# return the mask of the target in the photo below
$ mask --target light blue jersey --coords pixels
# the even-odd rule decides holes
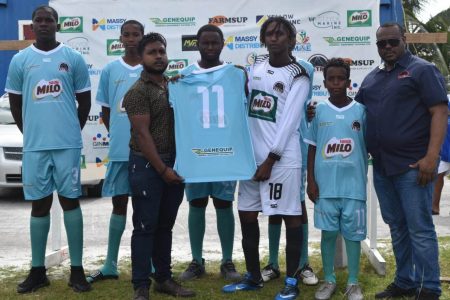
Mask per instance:
[[[232,65],[221,65],[213,68],[199,70],[195,67],[188,68],[184,73],[184,77],[177,82],[169,85],[169,100],[174,109],[175,119],[175,131],[177,158],[175,169],[183,177],[187,183],[239,180],[250,179],[254,174],[256,167],[246,116],[245,95],[244,91],[245,81],[245,76],[242,70]]]
[[[101,74],[96,100],[99,105],[110,108],[110,125],[109,132],[110,136],[109,161],[128,161],[129,156],[130,124],[125,110],[122,106],[123,98],[126,93],[139,77],[142,70],[142,65],[132,66],[129,65],[121,58],[106,65]]]
[[[81,133],[75,98],[75,94],[91,90],[88,70],[85,62],[80,53],[60,43],[57,48],[46,52],[38,49],[32,45],[14,56],[9,67],[5,90],[9,93],[23,95],[22,114],[23,121],[24,151],[33,151],[59,149],[82,148]]]
[[[365,107],[361,104],[353,101],[346,106],[341,108],[336,107],[328,100],[318,104],[316,110],[316,115],[312,121],[309,129],[305,135],[305,142],[317,146],[315,161],[315,178],[319,188],[320,198],[344,198],[366,201],[366,193],[367,171],[368,164],[366,147],[364,138],[365,132],[366,116]]]

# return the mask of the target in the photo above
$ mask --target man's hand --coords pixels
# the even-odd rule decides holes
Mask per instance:
[[[319,189],[315,180],[309,180],[307,186],[307,194],[310,200],[314,203],[316,203],[316,202],[319,197]]]
[[[426,156],[421,159],[415,163],[410,165],[411,168],[418,168],[419,170],[418,176],[417,178],[417,182],[420,186],[424,186],[426,185],[434,179],[436,175],[436,170],[438,159],[437,157]]]
[[[172,168],[168,167],[165,167],[167,168],[163,171],[161,176],[164,181],[168,184],[170,185],[179,184],[184,182],[184,178],[180,177]]]
[[[169,80],[170,83],[174,83],[178,81],[179,79],[184,77],[184,75],[178,74],[177,75],[170,77]]]
[[[253,180],[258,181],[264,181],[269,179],[270,178],[273,165],[275,162],[275,160],[269,157],[268,157],[257,169],[253,177]]]

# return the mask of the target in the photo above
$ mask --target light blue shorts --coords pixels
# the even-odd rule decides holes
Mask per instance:
[[[23,189],[26,200],[39,200],[52,194],[55,190],[63,197],[76,199],[81,195],[80,168],[81,149],[62,149],[24,152],[23,157]]]
[[[107,169],[103,185],[102,192],[102,197],[111,197],[121,195],[131,195],[131,191],[128,178],[128,161],[110,161],[107,165]]]
[[[365,239],[367,234],[366,209],[366,202],[364,201],[344,198],[320,198],[316,203],[314,209],[314,224],[316,228],[328,231],[340,231],[343,237],[352,241],[361,241]]]
[[[224,181],[222,182],[195,183],[186,184],[185,191],[187,200],[190,201],[195,199],[204,198],[210,196],[217,199],[229,201],[234,201],[234,195],[236,187],[236,181]]]

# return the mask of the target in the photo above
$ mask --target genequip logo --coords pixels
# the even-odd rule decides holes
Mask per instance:
[[[370,36],[339,36],[337,37],[324,37],[324,41],[328,42],[329,46],[345,46],[364,45],[369,45],[371,44],[370,40]]]
[[[83,37],[79,36],[81,37],[75,37],[68,40],[64,43],[73,49],[79,52],[83,55],[89,55],[90,53],[90,48],[89,41],[87,38]]]
[[[107,51],[107,55],[110,56],[121,56],[125,54],[125,49],[123,45],[120,41],[119,39],[107,39],[107,45],[106,43]]]
[[[221,15],[219,15],[209,18],[208,23],[216,26],[220,26],[224,25],[225,26],[245,26],[248,20],[248,17],[228,17]]]
[[[103,18],[99,19],[93,18],[92,21],[92,29],[93,31],[97,31],[99,29],[103,31],[112,30],[119,30],[122,25],[126,20],[125,18]]]
[[[83,31],[83,17],[79,16],[72,17],[66,16],[64,16],[59,18],[60,29],[59,33],[82,33]]]
[[[301,19],[293,14],[275,14],[273,15],[257,15],[256,18],[256,23],[259,27],[270,17],[283,17],[287,20],[293,25],[298,25],[301,23]]]
[[[341,27],[341,17],[339,13],[335,11],[327,11],[321,13],[314,17],[309,17],[309,21],[312,22],[315,27],[320,28],[340,29]]]
[[[187,59],[172,59],[170,60],[169,60],[167,69],[165,73],[168,76],[172,76],[176,75],[189,64]]]
[[[227,46],[230,50],[239,49],[254,49],[261,48],[261,45],[259,41],[259,37],[256,35],[245,35],[243,36],[229,36],[225,41],[225,46]]]
[[[178,26],[195,26],[196,24],[196,17],[166,17],[164,18],[150,18],[150,21],[155,24],[156,27]]]
[[[197,39],[196,35],[182,35],[182,51],[196,51],[198,50],[197,45]]]
[[[370,10],[348,10],[347,13],[347,26],[350,27],[371,27],[372,25],[372,11]]]
[[[198,156],[227,156],[234,155],[234,152],[233,147],[208,147],[204,148],[191,148],[192,152]]]

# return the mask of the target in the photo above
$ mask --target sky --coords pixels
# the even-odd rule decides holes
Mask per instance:
[[[425,23],[433,16],[444,10],[449,8],[450,6],[450,2],[447,0],[428,0],[428,3],[425,4],[422,12],[418,17],[418,18],[421,22]]]

